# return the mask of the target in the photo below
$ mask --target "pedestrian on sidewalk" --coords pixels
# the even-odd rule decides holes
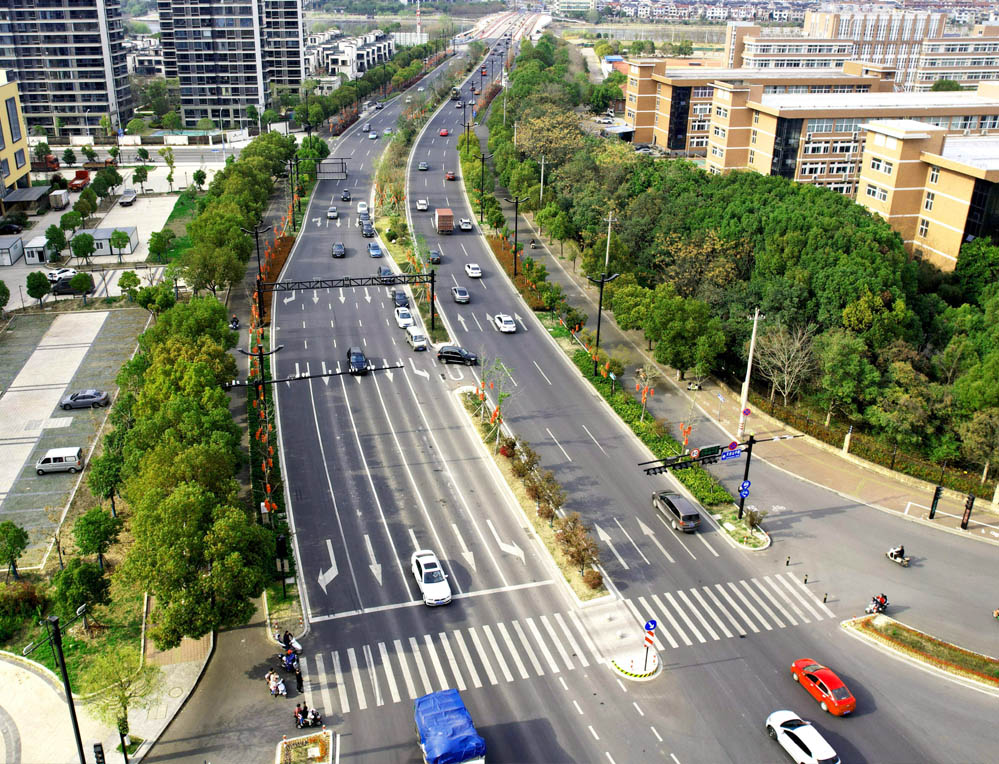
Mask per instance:
[[[296,681],[296,687],[298,692],[302,693],[304,689],[304,680],[303,676],[299,667],[296,667],[295,673]]]

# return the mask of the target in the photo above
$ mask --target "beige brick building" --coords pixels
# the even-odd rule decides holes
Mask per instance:
[[[0,200],[5,199],[14,189],[30,186],[30,157],[27,139],[28,135],[22,111],[17,83],[7,81],[6,73],[0,69],[0,181]],[[0,211],[6,212],[4,205],[0,201]]]

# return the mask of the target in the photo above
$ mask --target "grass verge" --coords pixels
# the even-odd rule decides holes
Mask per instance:
[[[979,681],[994,687],[999,687],[999,659],[970,651],[936,638],[883,615],[859,619],[851,626],[866,635],[907,656],[954,674]]]
[[[597,589],[592,589],[583,582],[582,575],[578,567],[567,560],[555,537],[555,530],[550,524],[537,515],[535,502],[528,495],[521,480],[514,475],[509,459],[498,454],[493,446],[496,434],[495,426],[481,420],[478,414],[479,402],[472,393],[466,393],[462,399],[463,404],[492,458],[516,499],[522,511],[543,543],[565,579],[577,597],[584,601],[594,599],[608,593],[603,584]]]

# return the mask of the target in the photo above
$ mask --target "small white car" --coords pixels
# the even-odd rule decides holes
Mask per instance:
[[[459,221],[459,228],[464,231],[468,231],[472,230],[473,226],[471,220],[466,218],[461,218]]]
[[[429,209],[428,200],[426,199],[418,199],[416,203],[416,207],[417,211],[426,211]]]
[[[50,283],[56,283],[62,279],[67,278],[71,278],[77,274],[77,270],[72,268],[64,268],[66,267],[48,271],[46,273],[47,278]]]
[[[327,219],[338,219],[338,210],[336,206],[329,206],[327,213]]]
[[[467,263],[464,267],[465,272],[468,277],[473,278],[481,278],[482,274],[481,268],[478,264],[472,263]]]
[[[424,602],[428,606],[444,605],[451,602],[452,594],[447,578],[435,553],[431,550],[424,549],[415,551],[411,558],[411,568]]]
[[[368,134],[369,140],[377,140],[379,136],[377,132],[378,131],[370,131]]]
[[[787,710],[778,710],[770,714],[767,718],[765,726],[768,735],[779,743],[796,764],[840,764],[841,760],[833,749],[811,723],[800,718],[794,712]]]
[[[368,212],[368,206],[366,202],[360,201],[357,205],[357,212],[359,215],[364,214]]]
[[[497,330],[503,333],[515,333],[517,329],[516,323],[512,317],[506,314],[496,314],[493,318],[493,323]]]
[[[424,86],[420,86],[417,88],[417,92],[425,92],[425,88]]]
[[[406,328],[415,324],[415,321],[410,311],[407,307],[397,307],[395,310],[395,318],[397,325],[401,328]]]
[[[387,136],[392,134],[392,128],[385,128],[383,131],[383,135]]]

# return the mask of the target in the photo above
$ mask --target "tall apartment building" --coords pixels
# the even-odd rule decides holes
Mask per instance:
[[[810,11],[805,14],[804,28],[798,33],[790,36],[785,29],[775,33],[753,24],[729,24],[726,35],[725,60],[730,67],[789,69],[839,66],[850,59],[892,67],[896,73],[895,86],[901,90],[928,90],[937,79],[952,79],[972,87],[980,81],[999,78],[999,25],[977,25],[971,35],[963,37],[944,37],[946,14],[917,11],[864,11],[820,12]]]
[[[235,0],[231,5],[212,0],[158,0],[165,75],[179,79],[182,117],[186,125],[194,126],[200,118],[209,118],[219,126],[240,126],[247,122],[246,107],[253,104],[260,112],[269,106],[277,89],[300,86],[304,73],[302,0]]]
[[[127,73],[126,55],[123,45],[123,27],[119,0],[0,0],[0,70],[7,72],[10,79],[17,82],[25,119],[29,129],[39,125],[52,134],[89,134],[99,126],[101,117],[108,116],[115,127],[122,126],[130,118],[133,107]]]
[[[0,70],[0,208],[2,203],[15,188],[21,188],[29,185],[30,160],[27,138],[27,128],[23,120],[17,85],[8,81],[4,71]]]

